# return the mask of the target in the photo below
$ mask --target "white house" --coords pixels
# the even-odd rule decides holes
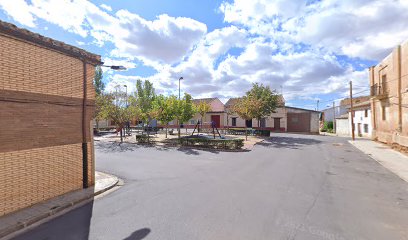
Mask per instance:
[[[354,130],[355,136],[370,138],[371,138],[372,133],[371,114],[371,106],[369,101],[363,101],[365,102],[358,103],[353,106],[353,110],[354,114],[353,118],[354,122]],[[349,111],[349,124],[350,134],[352,133],[351,122],[351,114]]]

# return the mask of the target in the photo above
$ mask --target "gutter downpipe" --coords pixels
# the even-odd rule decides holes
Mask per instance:
[[[86,124],[86,110],[87,90],[87,79],[86,77],[87,73],[86,62],[83,58],[83,93],[82,114],[82,156],[83,174],[83,188],[88,188],[88,153],[87,142],[86,135],[87,137],[86,131],[87,133]]]

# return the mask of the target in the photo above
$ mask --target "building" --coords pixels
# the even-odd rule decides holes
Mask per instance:
[[[338,117],[336,117],[335,132],[338,136],[350,136],[351,132],[351,124],[349,120],[349,113],[344,113],[346,114],[341,115]]]
[[[285,106],[287,122],[287,132],[296,132],[311,133],[318,134],[319,132],[319,125],[320,127],[319,120],[320,112],[318,111],[311,110],[299,108]]]
[[[211,108],[211,111],[206,113],[203,117],[202,121],[205,123],[214,122],[215,126],[218,128],[223,128],[226,124],[226,120],[225,107],[223,103],[217,98],[204,98],[200,99],[193,99],[193,103],[197,105],[201,102],[205,102],[209,104]],[[201,116],[199,113],[195,113],[197,114],[189,121],[188,125],[193,125],[197,124],[198,119],[199,120],[201,121]]]
[[[369,99],[368,101],[358,103],[354,105],[353,104],[353,114],[354,132],[355,136],[371,138],[372,131],[371,118],[371,107]],[[349,114],[349,132],[351,135],[352,131],[351,120],[352,114],[350,111]]]
[[[372,128],[372,138],[387,143],[396,143],[404,146],[408,146],[408,41],[396,47],[390,54],[377,65],[369,68],[371,92]]]
[[[91,123],[95,102],[95,92],[93,84],[95,66],[101,64],[100,57],[80,49],[17,27],[11,24],[0,21],[0,126],[0,216],[10,213],[62,194],[94,185],[94,153]]]

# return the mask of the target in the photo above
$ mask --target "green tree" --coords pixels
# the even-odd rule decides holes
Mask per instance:
[[[100,111],[97,116],[102,119],[110,119],[115,125],[118,130],[120,130],[121,135],[121,142],[123,142],[122,130],[129,119],[138,115],[140,111],[137,105],[127,104],[128,98],[124,97],[124,93],[120,91],[115,91],[114,93],[106,94],[102,94],[98,96],[98,103],[100,107]]]
[[[94,118],[96,123],[96,127],[99,132],[99,121],[102,120],[99,113],[101,109],[100,108],[100,103],[101,99],[100,95],[102,95],[105,88],[105,85],[102,80],[103,76],[103,74],[102,70],[100,66],[97,66],[95,69],[94,85],[96,93],[96,105],[94,114]]]
[[[140,117],[145,127],[147,124],[147,127],[148,142],[150,142],[149,133],[149,124],[152,119],[156,117],[155,115],[157,114],[153,109],[153,103],[156,97],[155,92],[153,85],[150,81],[146,80],[143,82],[139,79],[136,84],[136,89],[135,96],[137,100],[137,106],[139,107],[140,111]]]
[[[172,104],[174,105],[175,113],[175,118],[178,122],[178,138],[180,138],[180,123],[186,122],[187,121],[193,117],[196,112],[196,111],[191,95],[190,95],[186,93],[183,98],[183,99],[178,100],[177,98]]]
[[[174,102],[178,101],[176,96],[171,96],[167,97],[162,95],[158,95],[160,96],[157,96],[153,103],[153,111],[156,116],[157,120],[159,121],[166,126],[166,128],[165,135],[167,139],[168,127],[168,123],[173,120],[175,119],[175,106]]]
[[[203,117],[204,117],[206,113],[211,111],[211,106],[208,102],[204,101],[199,101],[199,103],[195,106],[196,108],[197,114],[198,112],[201,117],[200,121],[201,127],[203,122]],[[198,132],[200,132],[200,128],[198,128]]]
[[[97,66],[95,69],[94,85],[96,93],[96,95],[98,95],[102,94],[105,88],[105,85],[103,81],[102,82],[103,76],[103,72],[100,66]]]
[[[269,86],[265,86],[262,84],[254,83],[251,89],[246,93],[246,97],[248,98],[255,99],[259,101],[261,106],[260,107],[258,113],[257,111],[254,118],[256,118],[258,123],[258,127],[260,127],[260,120],[265,117],[270,115],[271,113],[275,112],[276,108],[281,104],[279,100],[280,100],[280,96],[274,91],[271,90]]]
[[[257,116],[258,116],[258,112],[261,111],[262,105],[262,101],[258,99],[251,97],[245,96],[240,99],[237,102],[232,108],[232,111],[236,113],[238,116],[247,121],[251,120]],[[247,141],[247,128],[245,131],[245,136]]]

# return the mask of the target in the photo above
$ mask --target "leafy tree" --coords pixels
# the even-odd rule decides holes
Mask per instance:
[[[199,114],[201,117],[200,122],[201,126],[203,122],[203,117],[204,117],[206,113],[211,111],[211,106],[208,102],[204,101],[200,101],[196,106],[196,110]],[[199,129],[198,127],[198,131],[199,133]]]
[[[94,85],[95,87],[96,95],[98,95],[102,94],[105,88],[105,85],[102,80],[103,76],[103,72],[100,66],[97,66],[95,69]]]
[[[118,91],[108,94],[102,94],[98,96],[98,103],[100,108],[100,112],[98,113],[98,117],[102,119],[110,119],[114,123],[116,127],[121,133],[121,142],[123,142],[122,130],[129,119],[138,115],[139,115],[140,111],[137,105],[133,104],[128,105],[127,103],[128,99],[124,98],[122,92]],[[131,97],[130,101],[135,103]]]
[[[166,126],[166,139],[167,137],[168,127],[168,123],[174,119],[175,119],[175,108],[176,104],[173,103],[177,101],[177,96],[171,96],[167,97],[162,95],[158,95],[160,96],[157,96],[153,103],[153,111],[156,116],[157,120],[159,121]]]
[[[95,69],[94,85],[96,93],[96,105],[94,114],[94,118],[96,123],[96,127],[98,131],[99,129],[99,121],[102,120],[99,113],[101,109],[100,110],[101,99],[100,95],[102,95],[105,88],[105,85],[102,80],[103,76],[103,74],[102,70],[100,66],[97,66]]]
[[[190,95],[186,93],[183,98],[179,100],[173,101],[175,112],[175,118],[178,122],[178,138],[180,138],[180,123],[186,122],[187,121],[193,117],[196,112],[196,111],[191,95]]]
[[[274,112],[275,112],[276,108],[279,107],[280,102],[279,101],[279,96],[276,92],[271,90],[269,86],[265,86],[262,84],[254,83],[251,90],[250,90],[246,93],[246,97],[249,98],[255,99],[259,101],[261,106],[260,107],[258,112],[256,112],[254,118],[256,118],[258,123],[258,128],[260,125],[260,120]]]
[[[258,112],[261,111],[262,105],[262,101],[258,99],[251,97],[245,96],[240,99],[237,102],[233,107],[233,112],[234,112],[243,119],[247,121],[251,120],[257,116],[258,116]],[[246,139],[247,141],[247,128],[245,132]]]
[[[150,81],[146,80],[143,82],[139,79],[136,84],[136,91],[135,96],[137,100],[137,105],[139,106],[140,110],[140,116],[144,126],[147,125],[147,128],[148,142],[150,142],[149,135],[149,124],[151,120],[151,119],[155,118],[157,113],[153,110],[153,103],[156,97],[155,92],[153,85]]]

